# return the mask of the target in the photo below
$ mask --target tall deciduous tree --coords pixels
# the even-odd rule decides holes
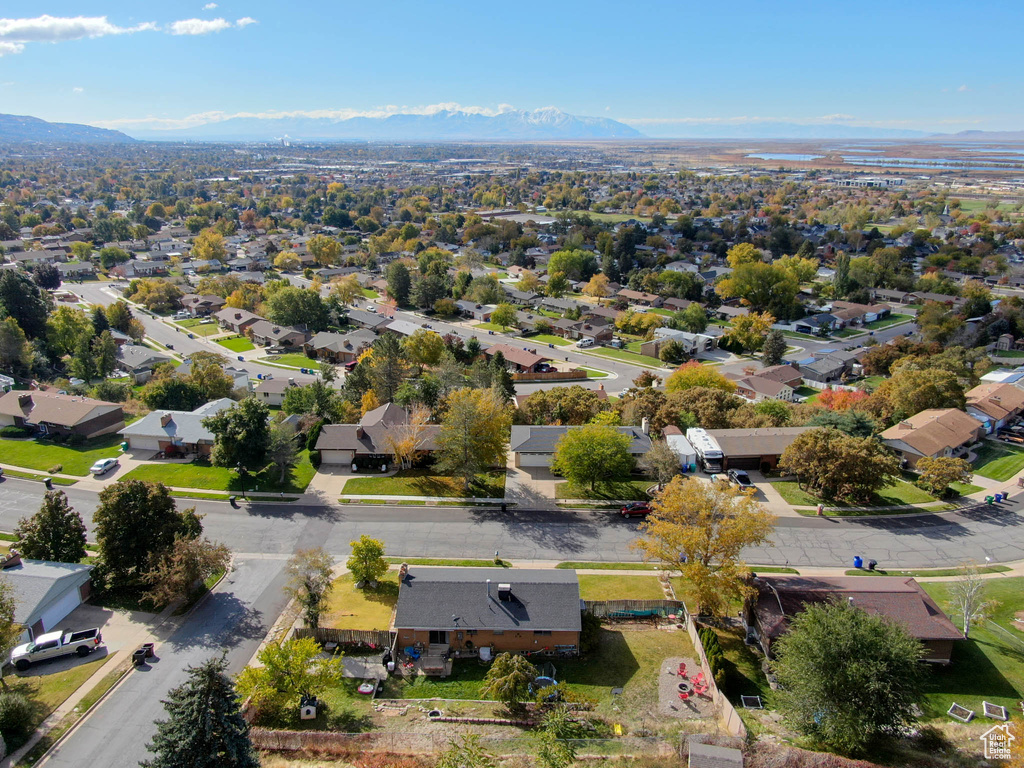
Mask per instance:
[[[384,558],[384,543],[380,540],[374,539],[364,534],[357,540],[350,542],[352,552],[346,564],[357,583],[375,583],[387,573],[388,565]]]
[[[681,473],[681,465],[679,456],[671,449],[665,440],[658,440],[653,442],[651,448],[640,459],[640,465],[647,475],[657,482],[660,486],[665,484]]]
[[[517,322],[516,308],[512,305],[507,303],[501,303],[496,306],[491,315],[491,322],[505,329],[515,326]]]
[[[899,460],[886,446],[872,438],[858,438],[849,436],[836,429],[823,428],[810,430],[799,435],[785,450],[780,458],[779,465],[784,471],[797,475],[799,484],[825,499],[847,499],[864,502],[869,501],[875,492],[893,483],[899,476]]]
[[[493,390],[476,390],[465,388],[451,392],[445,403],[445,412],[436,442],[438,447],[436,465],[439,471],[462,478],[467,492],[472,481],[478,473],[491,466],[504,465],[511,423],[510,409]]]
[[[13,648],[19,643],[24,632],[24,627],[15,620],[15,614],[19,601],[14,586],[9,577],[0,574],[0,657],[8,659]],[[6,684],[2,682],[3,668],[0,666],[0,681],[6,688]]]
[[[230,560],[230,552],[226,546],[203,538],[179,535],[168,550],[156,558],[154,566],[145,578],[152,586],[145,596],[154,606],[163,607],[179,599],[183,600],[203,588],[203,582],[213,575],[226,569]]]
[[[914,720],[913,712],[920,699],[925,671],[921,663],[922,646],[896,622],[840,600],[830,604],[811,604],[791,618],[788,631],[772,644],[776,659],[771,666],[780,686],[770,697],[786,723],[823,745],[845,753],[862,752],[877,736],[897,734]]]
[[[698,387],[721,390],[730,394],[736,390],[736,384],[721,373],[716,367],[703,365],[697,361],[689,361],[678,368],[666,378],[665,387],[667,392],[677,392]]]
[[[775,323],[775,317],[767,312],[761,313],[752,312],[752,313],[735,318],[725,336],[734,343],[739,344],[744,351],[754,352],[762,349],[772,325]]]
[[[653,503],[653,511],[641,525],[641,538],[634,544],[648,560],[657,561],[672,569],[681,571],[683,580],[691,585],[700,613],[721,613],[729,598],[744,598],[750,590],[745,581],[747,570],[741,558],[743,548],[765,544],[774,529],[774,516],[740,489],[728,483],[708,483],[696,478],[678,476],[671,481]]]
[[[105,330],[92,340],[92,350],[95,357],[95,367],[97,375],[104,378],[110,375],[115,369],[117,365],[117,346],[109,330]]]
[[[282,643],[268,643],[258,654],[257,658],[261,666],[246,667],[237,678],[237,688],[240,696],[249,699],[259,714],[273,715],[281,713],[285,708],[297,706],[303,697],[318,697],[341,682],[343,675],[342,659],[338,657],[323,659],[321,646],[311,638],[289,639]]]
[[[964,459],[949,457],[921,457],[918,461],[916,467],[920,475],[920,484],[937,496],[944,495],[954,482],[966,484],[971,482],[973,475],[972,465]]]
[[[964,635],[968,637],[973,624],[987,619],[998,606],[998,602],[985,599],[986,584],[976,562],[964,562],[959,567],[956,579],[951,583],[948,594],[948,604],[952,611],[962,618]]]
[[[588,424],[568,431],[557,440],[551,469],[579,487],[589,486],[592,491],[600,481],[620,479],[632,470],[634,461],[630,453],[631,437],[610,426]]]
[[[318,265],[328,267],[336,264],[341,253],[341,244],[334,238],[319,234],[311,237],[307,243],[307,249]]]
[[[436,764],[436,768],[498,768],[498,760],[481,745],[479,734],[465,734],[450,741],[448,748],[440,754]]]
[[[215,466],[234,467],[239,464],[249,471],[257,471],[263,468],[266,461],[270,435],[268,421],[269,411],[267,406],[254,397],[250,397],[210,417],[204,418],[202,424],[216,436],[210,460]]]
[[[334,561],[330,554],[322,547],[298,550],[287,563],[286,570],[288,581],[284,590],[295,599],[302,608],[304,620],[309,627],[318,628],[320,619],[326,609],[326,599],[333,586],[332,575]]]
[[[390,426],[385,437],[385,442],[394,455],[396,464],[403,469],[409,468],[420,453],[426,442],[430,417],[430,411],[426,406],[418,405],[410,409],[407,421],[403,424],[394,424]]]
[[[104,488],[99,495],[100,503],[93,517],[101,557],[112,586],[125,586],[144,583],[152,558],[167,551],[184,528],[183,516],[175,510],[175,503],[166,485],[125,479]]]
[[[17,549],[25,558],[55,562],[79,563],[86,556],[86,528],[81,515],[70,506],[66,494],[59,490],[45,492],[43,503],[39,511],[30,518],[21,518],[14,532],[17,539]]]

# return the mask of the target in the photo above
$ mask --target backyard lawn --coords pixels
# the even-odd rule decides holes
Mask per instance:
[[[822,503],[829,507],[878,507],[899,506],[929,503],[937,501],[933,496],[904,480],[899,480],[895,485],[884,488],[875,494],[869,503],[853,504],[840,501],[826,501],[799,487],[796,481],[780,481],[771,483],[787,503],[796,506],[810,507]]]
[[[914,316],[902,314],[892,314],[887,317],[864,324],[864,328],[871,330],[876,330],[888,327],[908,321],[914,320]]]
[[[955,642],[951,666],[932,669],[924,705],[925,716],[948,721],[947,710],[954,701],[982,715],[982,700],[1004,706],[1012,713],[1019,712],[1019,701],[1024,698],[1024,634],[1012,620],[1024,607],[1024,577],[992,579],[985,581],[985,598],[999,602],[990,622],[972,626],[970,639]],[[950,616],[957,627],[962,627],[962,620],[948,609],[948,598],[951,582],[930,582],[921,585]]]
[[[317,367],[318,363],[317,361],[308,357],[304,354],[296,353],[289,353],[277,355],[269,355],[264,358],[261,358],[258,362],[268,361],[281,366],[286,366],[296,368],[304,368]]]
[[[593,575],[583,574],[578,576],[580,587],[580,598],[586,600],[660,600],[666,599],[656,576],[606,575]]]
[[[343,494],[356,495],[408,496],[418,496],[500,498],[504,497],[505,471],[497,471],[479,475],[471,485],[467,496],[461,478],[438,475],[428,470],[415,470],[402,470],[392,476],[369,476],[352,478],[347,481],[343,489]]]
[[[553,344],[560,347],[566,346],[570,346],[572,342],[561,337],[550,334],[539,333],[528,337],[524,336],[519,338],[524,341],[548,344]]]
[[[173,487],[240,492],[242,487],[237,471],[231,468],[212,466],[205,462],[195,461],[187,464],[159,463],[141,465],[127,473],[122,479],[135,479],[161,483]],[[302,493],[316,472],[310,463],[307,450],[297,453],[297,463],[291,470],[284,485],[278,482],[279,470],[270,465],[258,472],[248,474],[244,485],[247,493],[256,491],[271,492]]]
[[[231,351],[238,353],[249,351],[255,349],[255,345],[248,339],[243,336],[236,336],[224,339],[219,339],[215,342]]]
[[[1011,478],[1024,468],[1024,449],[1005,445],[998,445],[986,440],[976,451],[976,458],[973,465],[975,474],[997,481],[1004,481]]]
[[[63,465],[59,471],[65,474],[83,476],[87,475],[90,467],[99,459],[114,457],[120,455],[119,446],[122,439],[118,434],[110,434],[91,440],[79,447],[72,447],[43,440],[0,438],[0,463],[8,464],[37,470],[46,471],[58,465]]]
[[[598,700],[596,711],[620,722],[658,719],[657,679],[662,661],[669,656],[695,658],[695,652],[686,634],[682,632],[667,633],[654,630],[617,630],[613,626],[601,628],[598,651],[578,659],[551,658],[557,680],[568,685],[573,690]],[[416,677],[408,681],[392,676],[387,682],[381,698],[418,698],[479,699],[486,668],[475,660],[455,660],[452,676],[446,678]],[[622,695],[612,696],[613,688],[623,688]]]
[[[367,630],[387,630],[390,624],[391,616],[398,599],[398,582],[397,572],[389,571],[378,584],[376,590],[356,588],[352,574],[344,574],[333,582],[333,587],[328,596],[327,609],[321,620],[321,626],[333,628]]]
[[[189,318],[191,319],[180,320],[175,322],[176,325],[197,336],[208,336],[217,334],[223,331],[216,322],[203,324],[202,318]]]
[[[580,487],[568,481],[556,483],[555,493],[557,499],[594,499],[617,500],[645,500],[649,498],[647,491],[654,483],[648,480],[622,480],[614,481],[599,482],[593,491],[589,486]]]

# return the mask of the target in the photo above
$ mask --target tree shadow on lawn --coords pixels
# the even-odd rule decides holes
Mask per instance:
[[[581,687],[601,690],[589,692],[599,698],[609,697],[613,688],[624,688],[642,668],[622,632],[602,627],[598,649],[578,659],[555,659],[556,679],[572,687]]]
[[[980,712],[982,700],[1001,704],[1012,710],[1022,695],[982,650],[983,645],[992,652],[1011,658],[1010,664],[1019,665],[1024,663],[1024,654],[1000,642],[994,642],[974,637],[966,640],[955,641],[951,664],[947,666],[933,666],[924,686],[926,696],[922,708],[926,717],[943,717],[952,701]]]
[[[471,482],[468,491],[464,490],[462,483],[458,479],[435,475],[428,470],[406,470],[396,476],[402,478],[409,478],[409,485],[417,491],[418,495],[447,497],[458,496],[489,498],[501,498],[504,494],[504,487],[497,484],[497,473],[490,473],[485,475],[487,482],[481,482],[479,476]]]

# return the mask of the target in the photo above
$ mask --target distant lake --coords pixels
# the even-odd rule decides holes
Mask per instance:
[[[823,158],[823,155],[804,154],[792,153],[758,153],[745,155],[749,158],[767,160],[792,161],[810,161]]]

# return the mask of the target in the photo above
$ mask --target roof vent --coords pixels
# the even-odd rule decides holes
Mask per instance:
[[[170,413],[165,413],[167,414],[162,415],[160,422],[161,423],[161,427],[165,427],[171,422],[173,418]]]
[[[512,600],[512,588],[510,583],[499,583],[498,588],[498,597],[500,602],[508,602]]]

